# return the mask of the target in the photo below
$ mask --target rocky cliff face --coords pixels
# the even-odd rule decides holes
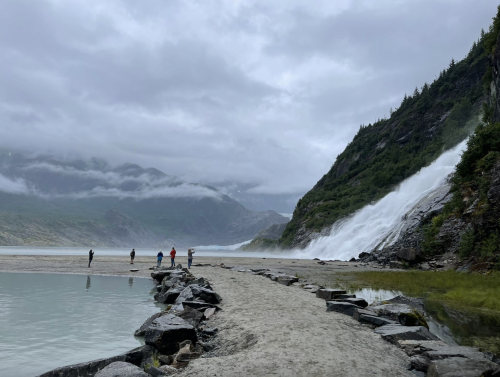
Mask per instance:
[[[287,223],[283,223],[279,224],[274,224],[260,231],[251,242],[251,243],[241,246],[240,250],[250,251],[251,250],[261,250],[275,248],[277,247],[277,242],[282,235],[286,227]]]
[[[460,269],[481,271],[500,268],[500,101],[498,97],[500,90],[500,34],[498,34],[493,54],[489,55],[489,65],[485,78],[489,79],[484,111],[485,125],[481,125],[472,136],[464,153],[450,184],[442,187],[436,197],[436,201],[429,206],[425,206],[409,218],[409,226],[404,226],[396,241],[392,244],[368,254],[360,255],[361,259],[366,261],[370,260],[385,264],[398,260],[404,260],[404,253],[412,249],[422,260],[438,260],[437,265],[442,267],[458,265]]]
[[[431,85],[426,84],[411,96],[405,98],[400,106],[390,117],[361,128],[353,140],[339,156],[329,172],[298,202],[292,218],[279,242],[284,247],[305,247],[311,240],[320,235],[326,234],[335,222],[350,215],[367,204],[380,199],[396,187],[399,183],[436,159],[444,149],[450,148],[466,138],[479,122],[479,115],[487,96],[485,91],[483,78],[489,69],[490,61],[481,42],[473,47],[469,55],[459,63],[452,62]],[[491,92],[497,92],[496,85]]]

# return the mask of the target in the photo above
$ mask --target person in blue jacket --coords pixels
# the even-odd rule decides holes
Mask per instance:
[[[161,249],[157,255],[157,266],[159,267],[161,266],[161,262],[163,258],[163,254]]]

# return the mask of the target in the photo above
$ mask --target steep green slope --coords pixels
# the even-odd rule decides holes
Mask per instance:
[[[466,138],[478,124],[491,74],[485,44],[489,43],[495,30],[490,30],[473,45],[468,55],[458,63],[452,60],[448,68],[442,71],[432,84],[425,83],[420,90],[416,89],[412,96],[405,96],[399,108],[392,112],[389,119],[383,119],[367,126],[361,126],[359,131],[352,141],[338,157],[329,172],[298,202],[292,218],[279,242],[282,247],[305,247],[316,232],[332,225],[336,221],[351,214],[366,205],[383,197],[404,180],[432,162],[445,150],[454,146]]]

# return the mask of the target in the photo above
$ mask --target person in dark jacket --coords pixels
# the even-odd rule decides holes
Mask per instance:
[[[162,250],[161,249],[157,255],[157,267],[160,267],[161,265],[161,263],[163,256]]]
[[[89,252],[89,261],[88,266],[90,269],[90,265],[92,261],[94,254],[94,253],[91,249]]]
[[[135,253],[135,249],[131,249],[133,250],[130,253],[130,257],[131,259],[130,264],[133,264],[134,263]]]

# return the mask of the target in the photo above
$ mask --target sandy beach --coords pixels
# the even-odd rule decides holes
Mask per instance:
[[[208,279],[216,292],[223,297],[222,311],[213,318],[211,326],[219,328],[220,349],[218,357],[202,358],[193,361],[178,375],[187,376],[406,376],[414,375],[406,369],[408,358],[404,352],[385,341],[370,328],[347,316],[333,312],[326,312],[325,302],[314,295],[297,287],[289,287],[275,283],[263,277],[216,267],[206,266],[191,268],[194,274]],[[91,269],[87,267],[88,259],[84,256],[0,256],[0,272],[24,272],[90,274],[150,277],[149,267],[154,265],[152,258],[138,257],[133,266],[140,272],[131,272],[127,257],[101,257],[96,254]],[[313,282],[324,283],[332,279],[336,272],[356,271],[374,268],[345,262],[334,262],[324,266],[318,265],[316,261],[303,260],[211,257],[196,257],[194,263],[224,264],[244,268],[268,268],[273,271],[302,276]],[[178,263],[186,263],[185,258],[179,258]]]

